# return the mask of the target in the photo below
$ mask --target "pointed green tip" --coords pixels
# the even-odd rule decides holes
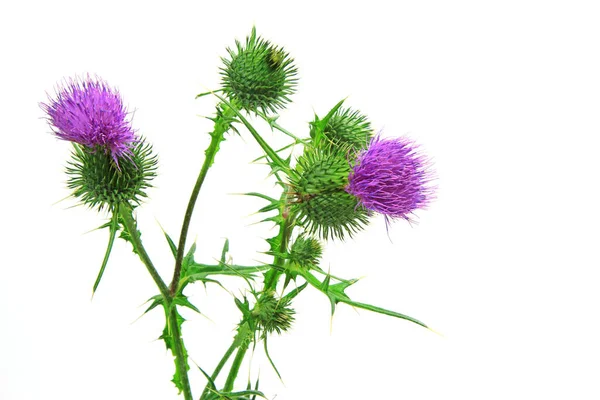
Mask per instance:
[[[433,328],[426,326],[424,327],[433,333],[443,338],[446,338],[446,336],[440,332],[433,329]]]

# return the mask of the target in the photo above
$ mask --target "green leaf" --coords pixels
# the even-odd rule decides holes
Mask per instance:
[[[171,237],[167,234],[167,233],[163,228],[163,232],[168,243],[170,249],[172,253],[174,258],[176,258],[177,254],[177,248],[174,242]]]
[[[213,93],[216,97],[232,111],[240,122],[246,126],[246,127],[269,158],[270,160],[269,164],[272,168],[276,167],[280,170],[286,173],[290,171],[290,165],[285,161],[273,150],[256,130],[242,114],[223,97],[215,93]]]
[[[196,95],[195,99],[218,92],[222,92],[224,90],[222,89],[217,89],[215,90],[206,92]]]
[[[289,293],[282,297],[282,301],[290,301],[294,298],[307,287],[308,283],[309,282],[305,282],[305,283],[291,291]]]
[[[206,373],[200,366],[196,364],[196,365],[204,376],[205,376],[208,382],[210,391],[211,390],[216,391],[216,386],[214,381],[211,377],[211,376]]]
[[[225,262],[226,256],[229,250],[229,240],[226,239],[222,249],[219,264],[213,265],[198,263],[194,260],[194,254],[196,250],[196,242],[191,246],[188,252],[184,257],[182,261],[181,276],[177,293],[181,294],[188,284],[200,281],[204,283],[215,283],[222,287],[224,286],[218,281],[208,277],[212,275],[235,276],[242,278],[248,281],[255,278],[256,273],[268,269],[269,265],[247,266],[230,265]],[[171,247],[173,253],[176,254],[176,248],[174,244]],[[168,242],[172,243],[172,240],[165,234]]]
[[[222,249],[220,261],[221,264],[225,264],[226,260],[226,255],[229,251],[229,240],[227,239],[226,238]]]
[[[311,123],[313,129],[311,129],[311,136],[313,136],[313,145],[318,146],[320,141],[325,138],[324,131],[329,121],[334,115],[342,105],[346,99],[343,99],[335,105],[323,119],[319,119],[319,117],[315,114],[315,121]]]
[[[323,293],[329,298],[331,305],[331,311],[333,316],[337,303],[344,303],[359,308],[378,313],[406,320],[414,323],[429,329],[429,327],[424,323],[407,315],[369,304],[353,301],[345,292],[346,289],[358,281],[357,279],[345,280],[335,284],[330,284],[331,276],[327,275],[323,282],[318,279],[308,271],[299,269],[298,274],[304,277],[307,282]]]
[[[235,276],[250,280],[254,279],[256,273],[270,268],[270,265],[254,266],[244,266],[230,265],[223,263],[216,265],[211,265],[195,263],[188,266],[187,274],[181,278],[188,283],[199,281],[207,282],[212,281],[207,278],[211,275]]]
[[[236,399],[241,398],[245,396],[251,396],[249,395],[259,396],[266,399],[268,398],[260,391],[252,390],[243,390],[245,391],[231,392],[219,392],[219,395],[224,399]]]
[[[277,200],[266,195],[256,192],[247,192],[249,193],[244,193],[244,195],[257,197],[262,198],[270,202],[276,202]]]
[[[92,296],[94,295],[100,282],[104,272],[115,240],[116,234],[119,229],[118,218],[119,220],[118,206],[113,212],[109,226],[109,239],[107,247],[103,261],[98,275],[93,287],[93,291]]]
[[[144,315],[145,314],[157,307],[158,305],[162,305],[164,304],[164,300],[163,296],[159,294],[154,296],[149,299],[146,303],[151,302],[150,306],[144,311]]]
[[[264,335],[263,339],[264,343],[264,347],[265,355],[266,355],[269,362],[276,373],[281,382],[283,383],[283,379],[282,379],[281,375],[278,370],[269,354],[268,349],[267,341],[268,335]]]

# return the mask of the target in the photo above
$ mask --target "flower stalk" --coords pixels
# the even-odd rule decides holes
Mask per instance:
[[[189,227],[193,213],[199,194],[208,171],[214,162],[215,157],[220,148],[220,144],[224,139],[224,135],[231,127],[233,112],[231,107],[218,107],[218,109],[224,108],[224,112],[214,118],[215,124],[213,132],[210,134],[211,140],[208,147],[205,152],[205,158],[189,200],[184,217],[178,244],[175,264],[173,276],[170,286],[170,294],[173,295],[177,292],[181,275],[181,269]]]
[[[169,302],[171,298],[168,288],[156,269],[153,264],[142,243],[135,219],[133,217],[133,209],[127,204],[122,204],[118,210],[119,214],[122,219],[124,226],[133,246],[133,250],[139,257],[142,262],[146,267],[149,273],[159,290],[165,302]]]
[[[185,400],[193,400],[187,372],[188,368],[185,359],[183,341],[177,320],[177,310],[167,286],[158,273],[144,247],[130,206],[126,205],[119,206],[119,214],[122,219],[124,226],[134,248],[134,252],[138,255],[156,284],[162,296],[168,324],[173,342],[173,350],[176,360],[177,371],[183,387],[182,390]]]

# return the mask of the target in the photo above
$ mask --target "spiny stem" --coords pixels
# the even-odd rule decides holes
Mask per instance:
[[[166,285],[158,273],[153,264],[142,243],[140,235],[137,229],[137,224],[133,217],[131,206],[124,204],[119,206],[118,212],[124,223],[125,228],[131,240],[134,250],[138,255],[155,282],[164,300],[164,305],[168,314],[167,319],[172,331],[173,347],[176,359],[177,366],[183,387],[183,391],[185,400],[193,400],[187,373],[187,367],[184,356],[183,350],[184,346],[182,337],[177,324],[176,309],[172,302],[172,298]]]
[[[274,290],[276,288],[278,280],[282,273],[281,269],[285,262],[285,258],[281,255],[287,254],[289,241],[293,230],[293,226],[295,219],[295,215],[289,214],[284,220],[280,226],[280,231],[278,236],[280,237],[280,247],[278,250],[278,255],[275,256],[273,264],[276,268],[273,268],[265,274],[263,293],[270,290]]]
[[[181,380],[182,388],[185,400],[193,400],[188,374],[188,366],[185,359],[183,341],[177,320],[177,316],[176,305],[170,304],[168,308],[169,310],[169,316],[168,316],[171,333],[173,341],[173,350],[175,354],[178,372]]]
[[[229,372],[223,391],[228,392],[232,390],[238,373],[250,343],[248,339],[248,332],[252,333],[247,323],[243,323],[232,345],[224,357],[225,361],[230,357],[236,347],[238,348],[235,358]],[[277,255],[274,260],[275,267],[268,271],[265,277],[265,283],[257,303],[266,293],[270,293],[277,285],[278,281],[283,272],[276,267],[282,268],[285,261],[284,257]],[[293,224],[295,219],[295,215],[288,215],[280,225],[280,230],[278,235],[281,239],[280,250],[280,254],[284,254],[287,250],[288,243],[293,229]],[[279,212],[283,213],[283,209]],[[255,337],[252,334],[251,338]]]
[[[205,158],[189,200],[183,221],[177,249],[176,260],[173,277],[170,286],[170,292],[173,296],[177,291],[181,273],[181,269],[190,222],[199,193],[209,168],[213,164],[215,156],[219,149],[219,144],[224,138],[224,134],[230,127],[230,120],[232,113],[231,108],[225,108],[224,114],[215,118],[215,126],[211,136],[211,140],[209,145],[205,152]]]
[[[133,217],[132,213],[133,211],[130,205],[126,204],[120,204],[118,211],[124,223],[125,228],[131,239],[134,251],[138,255],[153,279],[165,301],[170,300],[169,291],[165,283],[154,266],[141,241],[136,222]]]

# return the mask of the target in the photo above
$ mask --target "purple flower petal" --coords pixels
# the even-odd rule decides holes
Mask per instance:
[[[360,153],[349,176],[349,183],[346,187],[346,191],[356,196],[365,208],[381,213],[390,218],[401,218],[410,221],[409,215],[415,210],[425,208],[433,198],[434,188],[429,185],[433,178],[429,162],[419,153],[417,144],[406,138],[384,139],[378,136],[372,139],[368,148]]]
[[[131,145],[137,141],[129,119],[127,111],[118,92],[101,79],[92,79],[88,76],[84,79],[71,79],[57,90],[56,98],[50,98],[48,104],[42,103],[41,107],[48,115],[48,119],[54,133],[61,139],[75,142],[93,149],[100,148],[109,153],[117,164],[119,157],[131,155]]]

